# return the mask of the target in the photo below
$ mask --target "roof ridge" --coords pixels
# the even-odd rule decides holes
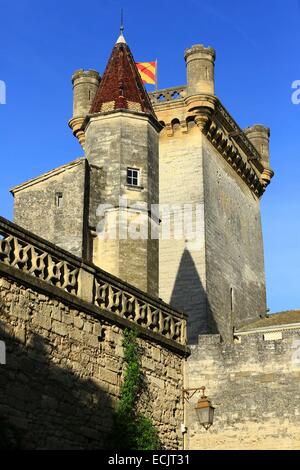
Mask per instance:
[[[268,327],[278,327],[290,324],[300,324],[300,310],[289,310],[287,311],[274,313],[264,318],[259,318],[249,323],[245,324],[238,329],[238,332],[246,331],[250,329],[254,329]]]
[[[86,157],[78,157],[78,158],[70,162],[69,162],[47,171],[41,174],[15,186],[10,189],[10,192],[13,194],[21,190],[38,183],[46,179],[48,179],[52,176],[60,173],[72,167],[74,167],[86,161]]]

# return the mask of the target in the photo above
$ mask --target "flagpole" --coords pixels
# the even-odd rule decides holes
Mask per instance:
[[[156,92],[158,89],[158,61],[156,58],[156,78],[155,82]]]
[[[121,8],[121,15],[120,30],[120,34],[123,35],[124,29],[124,21],[123,12],[123,8]]]

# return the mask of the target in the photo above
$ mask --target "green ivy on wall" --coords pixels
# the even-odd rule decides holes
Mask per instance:
[[[150,419],[137,412],[137,404],[143,388],[142,375],[140,364],[140,353],[137,341],[137,333],[133,330],[125,330],[123,342],[124,354],[124,360],[126,364],[126,369],[124,381],[121,388],[121,394],[114,417],[113,429],[111,443],[112,448],[119,450],[157,450],[161,449],[161,445],[157,431]]]

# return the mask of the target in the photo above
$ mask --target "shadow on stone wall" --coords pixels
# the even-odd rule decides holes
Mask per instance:
[[[210,306],[208,301],[207,296],[191,254],[186,247],[182,256],[175,283],[170,303],[173,307],[184,312],[189,313],[187,330],[188,332],[188,343],[191,345],[198,344],[198,336],[201,334],[218,334],[218,327],[212,315]]]
[[[0,321],[0,339],[6,343],[7,358],[7,365],[0,365],[0,448],[35,449],[108,449],[109,443],[105,441],[111,430],[113,415],[112,401],[105,390],[101,389],[98,384],[89,379],[82,379],[65,364],[55,364],[55,359],[52,353],[56,345],[48,343],[46,339],[36,334],[31,334],[25,345],[7,333]]]

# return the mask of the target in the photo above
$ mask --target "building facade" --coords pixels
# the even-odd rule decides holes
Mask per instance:
[[[83,157],[14,188],[14,221],[18,225],[66,251],[91,267],[102,270],[132,288],[171,309],[175,316],[182,312],[187,315],[187,337],[192,356],[183,365],[180,361],[174,366],[177,372],[182,365],[182,387],[187,389],[205,386],[216,408],[214,425],[207,431],[197,424],[192,402],[182,404],[185,410],[175,410],[173,418],[168,414],[173,426],[172,439],[164,438],[169,447],[175,442],[179,445],[181,436],[187,449],[299,448],[300,392],[298,381],[300,371],[297,353],[300,340],[300,312],[278,314],[269,318],[267,313],[263,242],[261,225],[260,202],[274,174],[270,165],[269,147],[270,129],[260,124],[242,130],[215,94],[215,52],[213,48],[195,45],[185,51],[187,84],[146,94],[129,47],[122,33],[114,47],[102,78],[96,70],[77,70],[72,77],[74,96],[73,116],[68,124],[84,150]],[[159,374],[154,378],[163,393],[170,389]],[[167,324],[159,319],[159,333],[163,335]],[[118,298],[114,297],[112,313],[117,312]],[[178,401],[179,387],[170,394]],[[174,324],[168,330],[174,340]],[[167,429],[160,417],[157,421],[162,428]],[[150,321],[145,327],[157,331]]]

